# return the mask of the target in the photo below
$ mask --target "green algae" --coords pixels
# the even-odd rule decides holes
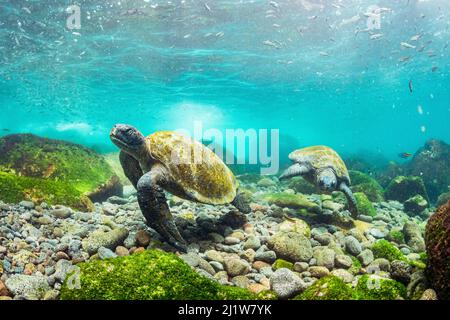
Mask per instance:
[[[274,299],[273,293],[265,291],[257,295],[245,289],[221,285],[216,282],[198,274],[188,265],[175,255],[158,250],[146,250],[146,251],[128,256],[111,259],[93,261],[76,265],[80,268],[80,284],[78,288],[68,288],[75,274],[70,274],[66,279],[62,287],[61,294],[61,300],[152,300],[156,299],[167,300],[177,299],[192,300],[231,300]]]
[[[373,217],[377,214],[376,210],[373,205],[364,193],[356,192],[354,194],[357,204],[358,213],[362,215],[364,215]]]

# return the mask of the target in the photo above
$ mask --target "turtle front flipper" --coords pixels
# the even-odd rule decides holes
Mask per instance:
[[[307,166],[299,164],[300,163],[295,163],[285,170],[279,178],[280,181],[286,179],[296,176],[300,176],[306,174],[308,171],[309,173],[309,168]]]
[[[343,192],[347,199],[349,210],[351,213],[353,218],[355,218],[358,216],[358,212],[356,199],[353,194],[351,190],[346,183],[340,183],[339,190]]]
[[[247,214],[251,212],[251,209],[248,203],[244,197],[242,193],[238,192],[240,191],[238,189],[237,192],[235,199],[230,203],[236,208],[243,213]]]
[[[168,205],[163,189],[158,184],[163,181],[164,176],[156,165],[151,171],[143,175],[139,180],[137,184],[137,196],[139,205],[143,214],[146,219],[148,226],[152,228],[156,231],[173,246],[180,251],[187,252],[187,246],[185,241],[178,231]]]
[[[123,151],[121,151],[119,155],[119,159],[125,175],[130,181],[137,190],[137,185],[140,178],[142,177],[143,173],[139,163],[135,158]]]

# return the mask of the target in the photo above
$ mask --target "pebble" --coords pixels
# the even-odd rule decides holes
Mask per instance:
[[[236,276],[232,278],[231,282],[237,286],[237,287],[246,288],[249,286],[250,282],[250,280],[245,276]]]
[[[139,230],[136,234],[135,237],[137,246],[142,247],[146,247],[150,244],[151,238],[150,234],[147,232],[143,230]]]
[[[356,256],[361,253],[362,249],[361,245],[357,239],[353,236],[347,236],[345,239],[345,248],[347,251],[348,252],[353,255]]]
[[[316,260],[316,265],[325,267],[331,270],[334,266],[335,258],[335,253],[333,250],[326,247],[318,247],[316,248],[315,248],[313,256]]]
[[[256,252],[254,259],[257,260],[258,260],[272,264],[277,258],[277,256],[275,252],[271,250],[267,251],[261,252]]]
[[[217,261],[210,261],[209,264],[213,267],[216,272],[223,271],[224,269],[223,264]]]
[[[5,284],[7,288],[13,295],[18,296],[22,296],[29,300],[33,300],[42,299],[47,291],[51,289],[49,285],[45,276],[39,275],[27,275],[15,274],[10,277],[6,280]]]
[[[352,283],[354,277],[351,273],[344,269],[335,269],[331,271],[331,274],[340,278],[346,283]]]
[[[102,260],[116,258],[117,256],[111,249],[104,247],[100,247],[97,252],[99,256],[100,259]]]
[[[298,272],[300,273],[305,271],[309,268],[309,264],[305,262],[295,262],[294,267],[293,266],[294,271]]]
[[[270,285],[271,289],[277,294],[278,298],[283,299],[288,299],[305,290],[307,286],[303,280],[293,272],[286,268],[280,268],[273,273],[270,278]]]
[[[343,254],[339,254],[335,256],[335,266],[339,268],[343,268],[347,269],[351,267],[353,263],[352,259],[348,256]]]
[[[233,245],[238,244],[242,241],[241,240],[235,237],[227,236],[229,237],[225,237],[224,242],[224,243],[228,245]]]
[[[261,247],[261,243],[259,239],[259,238],[254,235],[250,235],[245,242],[243,246],[244,249],[251,249],[256,250],[260,248]]]
[[[321,278],[326,276],[330,274],[330,273],[329,269],[323,266],[310,266],[308,270],[310,276],[317,278]]]
[[[374,256],[372,251],[369,249],[364,249],[357,257],[359,261],[360,261],[363,266],[367,266],[368,265],[374,260]]]
[[[115,250],[115,254],[118,256],[125,256],[129,255],[129,252],[127,248],[123,246],[117,246]]]
[[[230,276],[232,277],[240,275],[244,275],[248,273],[250,270],[250,265],[245,261],[240,259],[234,258],[230,258],[232,259],[227,259],[224,261],[224,265],[225,269]]]
[[[261,292],[269,289],[269,288],[259,283],[250,283],[247,288],[250,291],[255,294],[257,294]]]
[[[35,205],[33,202],[29,201],[22,201],[18,204],[22,207],[26,209],[34,209]]]
[[[276,253],[277,257],[290,261],[298,262],[299,261],[303,261],[305,262],[310,260],[313,254],[312,247],[310,242],[308,238],[301,234],[294,232],[279,232],[270,238],[268,242],[269,247]]]

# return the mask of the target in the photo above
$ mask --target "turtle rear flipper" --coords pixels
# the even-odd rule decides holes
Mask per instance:
[[[247,214],[251,212],[251,209],[248,203],[244,198],[242,193],[239,193],[239,189],[237,192],[236,198],[235,196],[234,200],[230,203],[234,206],[240,211],[243,213]]]
[[[357,217],[359,213],[358,212],[356,199],[353,194],[351,190],[347,185],[346,183],[341,183],[339,187],[340,191],[342,191],[346,197],[348,202],[349,210],[351,213],[353,218],[355,218]]]
[[[168,205],[163,189],[157,184],[165,178],[158,166],[155,166],[151,171],[143,175],[139,180],[137,184],[137,194],[138,202],[142,212],[146,219],[148,226],[152,228],[157,232],[172,245],[180,251],[187,252],[187,246],[185,241],[178,231]]]

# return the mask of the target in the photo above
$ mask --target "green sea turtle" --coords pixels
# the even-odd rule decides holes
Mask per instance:
[[[308,181],[316,185],[324,192],[331,192],[337,190],[343,191],[347,199],[350,211],[355,218],[358,214],[356,200],[349,186],[351,182],[348,171],[345,164],[338,154],[331,148],[324,146],[313,146],[293,151],[289,155],[289,159],[295,163],[285,170],[279,178],[280,180],[296,176],[302,176]]]
[[[163,189],[181,198],[201,203],[217,205],[232,203],[238,210],[244,213],[250,212],[250,208],[238,192],[238,183],[232,172],[214,152],[196,140],[178,133],[170,131],[158,131],[145,138],[136,128],[128,125],[118,124],[111,129],[110,136],[113,143],[121,149],[120,156],[120,161],[125,174],[137,190],[138,203],[148,225],[155,230],[173,246],[182,251],[187,251],[186,243],[180,234],[175,224],[165,197]]]

